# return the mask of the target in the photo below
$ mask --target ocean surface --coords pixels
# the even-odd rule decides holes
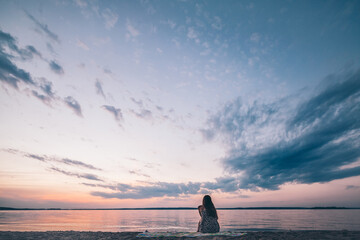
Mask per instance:
[[[198,210],[43,210],[17,211],[0,211],[0,231],[62,231],[66,230],[83,231],[108,231],[112,232],[123,231],[196,231],[199,218]],[[266,230],[270,231],[287,230],[360,230],[360,209],[351,209],[343,210],[337,209],[315,210],[305,210],[218,210],[219,220],[221,231],[228,231],[232,230],[245,231],[257,231]]]

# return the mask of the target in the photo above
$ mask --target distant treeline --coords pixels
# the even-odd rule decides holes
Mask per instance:
[[[9,210],[195,210],[198,208],[182,207],[175,207],[169,208],[165,207],[149,208],[65,208],[18,208],[4,207],[0,207],[0,211]],[[246,207],[224,208],[216,208],[219,210],[302,210],[311,209],[315,210],[330,209],[360,209],[360,208],[355,208],[339,207],[331,206],[329,207]]]

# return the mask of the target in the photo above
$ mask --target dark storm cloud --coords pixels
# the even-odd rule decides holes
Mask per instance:
[[[59,37],[54,32],[50,31],[47,25],[40,22],[33,16],[27,12],[25,10],[25,13],[28,17],[30,19],[34,22],[37,27],[51,39],[58,43],[60,43]]]
[[[117,108],[113,107],[115,106],[103,105],[102,108],[109,112],[114,116],[115,120],[120,121],[124,120],[123,119],[122,112],[121,114],[121,109]]]
[[[15,38],[11,36],[11,35],[0,30],[0,80],[5,82],[18,90],[18,83],[21,82],[32,85],[34,85],[34,82],[30,74],[26,71],[17,67],[13,62],[14,56],[9,54],[5,52],[5,46],[7,46],[12,52],[17,54],[20,58],[25,59],[29,58],[29,50],[21,49],[17,46]]]
[[[75,112],[78,116],[82,117],[82,112],[80,104],[73,98],[74,97],[69,96],[64,99],[65,104]]]
[[[64,174],[65,175],[80,178],[89,180],[100,181],[104,181],[101,179],[97,176],[93,174],[87,173],[76,173],[68,171],[63,170],[56,167],[51,167],[50,170],[60,173]]]
[[[64,74],[64,70],[63,70],[62,66],[60,66],[57,62],[53,61],[50,61],[49,64],[50,69],[57,74],[61,75]]]
[[[102,83],[97,79],[95,83],[96,93],[99,95],[103,96],[105,99],[105,95],[102,88]]]
[[[105,198],[131,199],[144,199],[148,198],[168,196],[169,197],[176,197],[183,194],[197,194],[200,189],[200,183],[191,183],[191,182],[187,184],[183,183],[175,183],[157,182],[159,183],[154,183],[148,186],[129,186],[128,184],[124,190],[110,193],[108,192],[98,192],[100,191],[91,192],[91,195],[95,196],[99,196]]]
[[[228,156],[223,161],[225,168],[232,173],[240,173],[240,177],[231,181],[233,188],[246,189],[255,189],[259,188],[276,189],[282,184],[289,182],[304,183],[327,182],[334,180],[360,175],[360,167],[343,167],[357,161],[360,155],[360,70],[331,76],[328,85],[295,107],[287,105],[287,101],[281,101],[270,104],[255,104],[246,108],[238,101],[229,104],[210,120],[210,128],[203,131],[204,135],[209,139],[219,135],[223,136],[230,148]],[[210,189],[218,186],[207,185]],[[288,109],[293,109],[285,114]],[[266,138],[265,142],[262,138]]]

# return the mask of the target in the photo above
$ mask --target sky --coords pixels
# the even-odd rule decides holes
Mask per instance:
[[[360,207],[360,1],[212,1],[164,1],[98,1],[74,0],[34,1],[0,0],[0,206],[15,207],[108,208],[121,207],[197,207],[205,194],[210,194],[216,207],[306,207],[321,206]]]

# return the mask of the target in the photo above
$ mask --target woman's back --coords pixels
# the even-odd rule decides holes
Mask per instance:
[[[212,233],[219,232],[220,228],[219,224],[217,220],[217,217],[211,216],[210,215],[206,208],[202,206],[200,206],[199,211],[201,218],[199,222],[198,228],[198,232],[207,233]]]

